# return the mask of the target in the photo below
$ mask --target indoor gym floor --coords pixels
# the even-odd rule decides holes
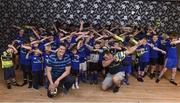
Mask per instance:
[[[43,87],[38,90],[33,89],[29,89],[27,88],[28,84],[23,87],[13,87],[10,90],[6,89],[6,85],[4,84],[3,77],[3,73],[1,68],[0,73],[0,77],[1,75],[0,82],[0,101],[3,102],[54,102],[119,102],[131,102],[135,103],[154,102],[167,102],[171,103],[175,102],[179,103],[180,101],[180,72],[177,73],[176,80],[179,85],[175,86],[169,83],[170,82],[166,79],[162,79],[159,84],[155,84],[155,79],[151,80],[150,79],[150,78],[146,76],[145,78],[145,82],[142,83],[137,81],[134,77],[130,76],[130,84],[129,86],[125,85],[123,85],[120,89],[118,93],[112,93],[112,91],[107,91],[105,92],[100,90],[100,85],[80,84],[80,89],[78,90],[71,90],[68,94],[63,96],[59,95],[55,98],[51,99],[46,96],[46,91]],[[19,69],[16,72],[18,82],[22,84],[22,73]],[[170,78],[170,71],[168,71],[165,75],[166,78]]]

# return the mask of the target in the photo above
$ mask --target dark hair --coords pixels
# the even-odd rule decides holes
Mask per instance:
[[[178,35],[172,34],[170,35],[169,36],[170,41],[171,40],[178,37],[176,36]]]
[[[105,49],[104,54],[110,54],[112,53],[108,50],[106,50]]]
[[[159,36],[157,34],[153,34],[153,36]]]
[[[60,43],[59,47],[62,46],[64,46],[66,49],[67,47],[65,43]]]

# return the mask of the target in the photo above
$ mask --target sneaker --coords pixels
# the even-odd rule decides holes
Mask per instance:
[[[157,71],[157,75],[159,76],[161,72],[159,71]]]
[[[77,83],[76,85],[76,89],[79,89],[79,85]]]
[[[13,82],[12,85],[15,86],[22,86],[16,82]]]
[[[61,87],[60,85],[60,89],[59,87],[60,91],[61,91],[65,94],[69,93],[68,92],[68,91],[64,86],[63,84]]]
[[[116,86],[113,88],[113,93],[114,93],[118,92],[120,87]]]
[[[170,80],[170,84],[171,83],[177,86],[177,84],[174,80]]]
[[[29,84],[28,88],[32,88],[32,82],[29,82]]]
[[[128,81],[125,81],[126,86],[127,85],[130,85]]]
[[[93,83],[93,81],[91,79],[90,82],[91,86]]]
[[[136,79],[139,81],[140,82],[144,82],[143,78],[140,77]]]
[[[160,79],[156,79],[156,81],[154,82],[159,83]]]
[[[95,84],[97,85],[98,84],[98,80],[95,80],[94,83]]]
[[[9,82],[7,85],[8,90],[9,89],[11,89],[11,84]]]
[[[150,77],[149,75],[150,79],[153,79],[154,75],[153,73],[150,73]]]
[[[123,82],[124,83],[127,85],[129,85],[129,83],[128,79],[124,79]]]
[[[73,83],[72,88],[73,89],[75,89],[75,85]]]

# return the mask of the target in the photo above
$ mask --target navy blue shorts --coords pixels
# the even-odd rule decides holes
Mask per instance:
[[[123,66],[123,68],[124,72],[125,70],[125,73],[130,74],[132,73],[132,65],[127,65]]]
[[[169,69],[177,68],[178,62],[178,60],[177,59],[167,58],[165,62],[165,67]]]
[[[72,76],[78,76],[79,74],[79,69],[71,69],[71,72]]]
[[[97,63],[89,62],[89,71],[91,72],[98,71],[99,65],[99,63]]]
[[[150,65],[154,65],[158,64],[158,59],[154,58],[150,58]]]
[[[165,57],[162,53],[159,53],[158,61],[157,61],[159,65],[164,65]]]
[[[7,68],[3,69],[4,71],[4,80],[8,80],[12,78],[15,78],[15,71],[13,67],[11,68]]]
[[[139,66],[140,71],[144,71],[148,64],[148,62],[141,62],[140,61]]]

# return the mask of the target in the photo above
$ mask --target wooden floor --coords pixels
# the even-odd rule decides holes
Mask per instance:
[[[124,85],[121,87],[119,92],[114,94],[112,91],[108,91],[104,92],[100,90],[100,85],[80,84],[80,89],[78,90],[70,90],[70,92],[66,95],[62,96],[58,96],[52,99],[48,98],[46,95],[46,91],[43,87],[38,90],[33,89],[29,89],[28,90],[27,85],[23,87],[12,87],[12,89],[8,90],[4,84],[2,70],[0,70],[0,77],[1,75],[0,82],[0,101],[7,102],[21,102],[25,101],[32,102],[119,102],[131,102],[135,103],[156,102],[161,102],[165,103],[166,102],[171,103],[175,102],[180,103],[180,87],[170,84],[168,80],[164,79],[158,84],[155,83],[155,80],[151,80],[147,77],[145,78],[145,82],[143,83],[138,82],[135,78],[131,76],[130,79],[130,85],[128,86]],[[22,74],[18,69],[17,74],[17,79],[21,84],[22,82]],[[177,81],[180,85],[180,72],[178,72],[177,75]],[[166,73],[167,78],[171,77],[169,76],[170,72]]]

